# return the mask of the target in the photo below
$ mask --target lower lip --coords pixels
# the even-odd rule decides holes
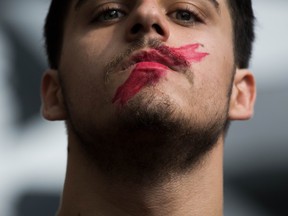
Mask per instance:
[[[159,82],[160,78],[165,76],[167,71],[169,68],[164,65],[154,62],[139,62],[141,63],[137,63],[135,67],[132,71],[130,75],[123,85],[122,85],[118,88],[116,93],[112,101],[114,103],[118,103],[119,105],[123,105],[141,90],[143,87],[148,86],[154,85]]]

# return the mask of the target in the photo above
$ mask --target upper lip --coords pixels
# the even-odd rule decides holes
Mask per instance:
[[[126,62],[125,60],[121,66],[122,71],[123,70],[127,69],[132,66],[138,63],[143,62],[154,62],[162,64],[166,66],[170,69],[174,71],[179,71],[180,67],[182,67],[186,65],[181,65],[181,61],[177,60],[179,59],[179,56],[176,56],[172,54],[167,55],[163,55],[159,50],[155,49],[151,49],[149,50],[145,50],[139,51],[131,56]]]

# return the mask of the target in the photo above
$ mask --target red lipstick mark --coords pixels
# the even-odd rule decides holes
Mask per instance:
[[[193,45],[188,45],[177,48],[170,48],[171,50],[177,54],[179,53],[180,54],[186,58],[189,62],[199,62],[205,57],[210,54],[206,53],[199,52],[195,51],[202,45],[198,44],[191,44]]]
[[[124,105],[127,101],[135,95],[145,86],[153,85],[154,84],[158,83],[159,79],[164,76],[165,76],[167,71],[168,67],[165,66],[161,64],[154,62],[141,62],[137,64],[124,84],[119,87],[112,101],[114,103],[117,101],[120,105]]]
[[[172,48],[165,46],[158,47],[154,49],[147,51],[142,52],[136,56],[132,57],[132,61],[137,62],[135,67],[126,81],[118,88],[116,93],[112,101],[112,103],[118,102],[117,103],[122,106],[126,104],[128,100],[129,100],[139,92],[143,87],[157,84],[159,82],[160,78],[166,75],[167,70],[178,67],[190,67],[191,63],[199,62],[209,54],[195,51],[202,45],[198,44],[192,44],[176,48]]]

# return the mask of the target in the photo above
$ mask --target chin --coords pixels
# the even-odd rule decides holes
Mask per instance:
[[[176,117],[177,113],[181,112],[178,104],[174,103],[170,96],[158,89],[153,87],[149,87],[136,95],[123,106],[118,110],[118,116],[122,126],[135,129],[136,128],[140,129],[155,130],[163,129],[172,123]]]

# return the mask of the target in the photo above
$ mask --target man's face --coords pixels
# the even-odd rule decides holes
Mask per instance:
[[[107,0],[79,1],[74,0],[70,8],[65,26],[64,39],[59,70],[68,117],[67,121],[71,131],[76,134],[81,141],[95,146],[103,140],[113,143],[111,149],[117,149],[117,141],[135,143],[143,141],[148,142],[168,140],[167,133],[174,141],[185,135],[190,134],[185,140],[191,140],[193,147],[193,136],[199,135],[194,141],[200,144],[199,137],[208,136],[202,143],[213,142],[206,145],[213,145],[222,133],[227,118],[231,85],[234,71],[234,61],[232,33],[232,26],[228,8],[224,0],[189,0],[185,1],[171,0],[121,0],[111,1]],[[150,150],[143,147],[141,151]],[[177,56],[181,61],[177,62]]]

